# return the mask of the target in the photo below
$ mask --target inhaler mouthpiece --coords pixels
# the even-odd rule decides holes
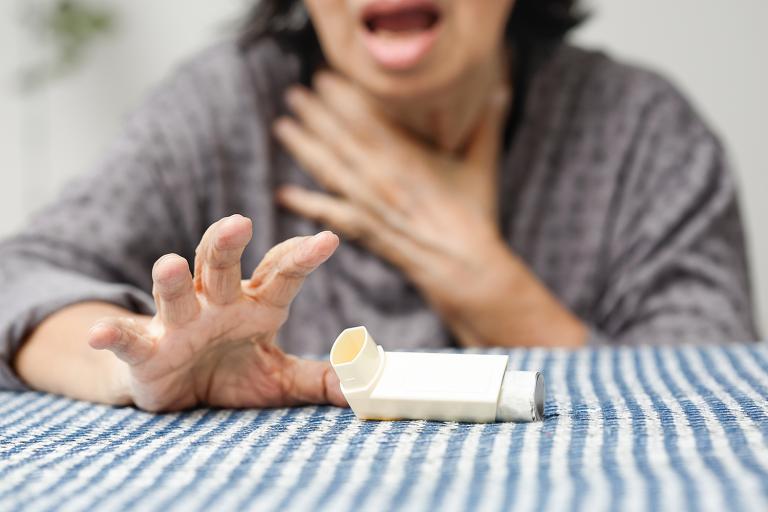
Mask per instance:
[[[377,345],[365,327],[354,327],[346,330],[338,337],[331,350],[331,363],[344,389],[350,390],[367,387],[376,378],[384,363],[383,349]]]

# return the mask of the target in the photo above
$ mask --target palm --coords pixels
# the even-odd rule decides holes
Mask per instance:
[[[288,240],[269,252],[249,280],[242,281],[239,261],[243,250],[250,238],[250,222],[240,217],[232,217],[215,224],[206,232],[196,254],[194,281],[184,258],[172,254],[160,259],[153,270],[154,293],[158,308],[157,316],[145,321],[113,320],[111,325],[94,333],[91,343],[95,348],[109,348],[128,364],[127,379],[133,401],[140,407],[151,410],[177,410],[203,404],[225,407],[257,407],[291,405],[308,402],[330,402],[343,405],[344,401],[327,363],[302,360],[284,353],[274,343],[277,332],[287,316],[289,307],[305,276],[331,255],[339,240],[330,233]]]
[[[147,408],[156,409],[180,409],[203,403],[224,407],[251,407],[285,405],[289,403],[289,366],[294,361],[275,346],[272,326],[259,325],[259,303],[245,297],[239,303],[217,311],[210,308],[202,310],[199,318],[181,327],[167,330],[156,339],[157,353],[147,361],[131,367],[132,384],[135,400]],[[156,316],[152,322],[158,325],[159,321]],[[159,399],[166,403],[152,403]],[[242,322],[241,318],[252,319]]]

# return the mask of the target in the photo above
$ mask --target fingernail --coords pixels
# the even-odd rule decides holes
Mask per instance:
[[[328,72],[324,70],[320,70],[315,73],[312,80],[313,85],[321,85],[322,87],[322,83],[327,81],[329,77],[329,73]]]
[[[280,117],[275,120],[272,126],[275,133],[279,135],[285,132],[289,125],[290,121],[287,117]]]
[[[103,328],[106,324],[102,322],[98,322],[96,323],[90,327],[89,332],[89,336],[92,337],[99,329]]]
[[[158,267],[158,265],[173,255],[171,254],[165,254],[156,260],[153,266],[153,270]]]
[[[295,86],[291,86],[285,91],[284,98],[287,104],[291,107],[295,107],[302,98],[303,92],[299,87]]]
[[[231,223],[239,224],[244,220],[250,222],[250,219],[238,213],[237,213],[227,217],[225,222],[228,224],[233,224]]]
[[[172,286],[184,281],[184,275],[179,273],[176,266],[171,268],[159,269],[160,264],[168,260],[182,258],[176,254],[171,253],[163,256],[159,259],[157,261],[153,267],[152,272],[152,276],[153,282],[166,286]]]
[[[510,91],[507,88],[498,90],[491,95],[490,101],[491,105],[496,108],[504,108],[508,105],[511,95]]]
[[[329,230],[325,230],[325,231],[319,233],[313,236],[313,241],[315,241],[330,237],[333,238],[338,238],[338,237],[334,232]]]
[[[99,330],[107,329],[112,331],[111,336],[109,343],[113,343],[120,340],[122,337],[122,331],[103,321],[99,321],[89,329],[89,338],[96,337]]]
[[[288,185],[280,187],[275,191],[278,196],[282,196],[289,195],[294,192],[294,187],[290,186],[291,185]]]

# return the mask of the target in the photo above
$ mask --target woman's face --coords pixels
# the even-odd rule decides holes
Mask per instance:
[[[503,43],[503,31],[515,0],[304,0],[318,35],[324,53],[332,66],[378,97],[395,99],[426,98],[449,88],[493,59]]]

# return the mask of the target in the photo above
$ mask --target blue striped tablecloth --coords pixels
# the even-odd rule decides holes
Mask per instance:
[[[514,367],[544,370],[548,391],[544,422],[533,424],[466,424],[427,422],[360,422],[347,410],[329,407],[245,411],[197,410],[179,414],[154,415],[127,408],[109,408],[36,393],[0,393],[0,510],[401,510],[718,510],[768,510],[768,344],[750,346],[695,348],[592,349],[575,352],[532,350],[511,352]]]

